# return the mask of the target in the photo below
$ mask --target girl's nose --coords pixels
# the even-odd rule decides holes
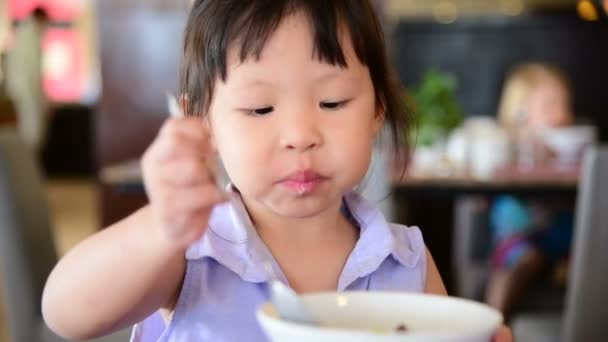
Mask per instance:
[[[285,119],[284,123],[281,128],[281,144],[285,149],[303,152],[304,151],[314,150],[322,145],[323,139],[315,113],[311,113],[307,113],[292,115]]]

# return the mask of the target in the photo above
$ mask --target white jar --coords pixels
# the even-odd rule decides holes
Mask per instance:
[[[488,118],[484,118],[472,123],[468,126],[469,144],[469,168],[472,176],[477,178],[488,179],[492,177],[497,169],[508,165],[511,161],[511,142],[508,133],[493,120]]]

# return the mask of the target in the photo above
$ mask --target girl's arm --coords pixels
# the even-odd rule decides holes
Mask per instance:
[[[426,255],[427,265],[425,293],[443,295],[447,295],[447,291],[440,275],[436,265],[432,256],[427,247],[426,251]]]
[[[145,207],[124,220],[109,227],[85,240],[66,255],[53,270],[44,289],[42,308],[44,317],[51,330],[68,339],[86,339],[100,336],[131,325],[140,321],[161,307],[171,309],[176,300],[185,269],[185,251],[177,249],[155,227],[149,207]]]
[[[426,282],[425,293],[441,295],[447,295],[447,291],[439,273],[435,263],[430,253],[427,248],[426,252],[427,262],[427,277]],[[493,342],[514,342],[513,336],[511,330],[507,326],[503,325],[497,332],[493,339]]]
[[[71,339],[83,339],[106,334],[138,322],[160,308],[173,309],[185,271],[185,250],[202,236],[214,206],[225,199],[215,183],[206,161],[207,154],[213,153],[207,123],[199,118],[172,118],[164,124],[158,136],[142,158],[143,179],[150,204],[127,218],[85,240],[65,256],[51,273],[44,290],[42,308],[46,323],[58,334]]]

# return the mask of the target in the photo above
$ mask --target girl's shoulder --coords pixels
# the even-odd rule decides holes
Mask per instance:
[[[426,253],[426,247],[422,233],[419,227],[415,226],[407,226],[395,223],[387,223],[394,240],[394,245],[393,256],[398,259],[402,264],[415,265],[419,264],[419,261],[425,257]]]

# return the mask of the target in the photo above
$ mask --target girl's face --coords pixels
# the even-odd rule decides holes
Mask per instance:
[[[383,123],[383,117],[377,108],[372,81],[367,67],[359,62],[347,34],[342,35],[341,43],[348,65],[347,69],[317,61],[313,53],[313,35],[305,16],[296,14],[284,19],[275,32],[266,43],[259,60],[252,57],[240,64],[237,47],[228,50],[228,76],[225,82],[218,81],[215,87],[209,117],[213,139],[230,179],[240,191],[247,204],[266,209],[279,216],[300,218],[313,216],[337,205],[345,192],[350,190],[362,180],[370,163],[373,142]]]
[[[559,82],[552,79],[548,79],[530,91],[525,105],[528,116],[528,125],[532,127],[562,127],[572,124],[573,116],[571,112],[571,105],[568,90]]]

